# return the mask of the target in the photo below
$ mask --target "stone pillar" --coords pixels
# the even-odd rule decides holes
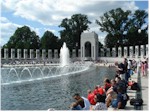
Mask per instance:
[[[146,57],[148,57],[148,45],[146,45]]]
[[[44,60],[46,57],[46,50],[44,49],[42,49],[42,59]]]
[[[101,47],[100,52],[101,57],[104,57],[104,49],[102,48]]]
[[[8,49],[6,47],[4,50],[4,59],[8,59]]]
[[[116,48],[112,48],[112,57],[116,57]]]
[[[20,59],[21,59],[21,49],[17,49],[17,58]]]
[[[52,59],[52,50],[49,49],[48,52],[48,59]]]
[[[72,58],[76,58],[76,50],[74,48],[72,51]]]
[[[30,59],[33,59],[34,58],[34,54],[33,49],[30,49]]]
[[[138,58],[139,54],[139,46],[135,46],[135,58]]]
[[[124,57],[127,58],[128,56],[128,51],[127,47],[124,47]]]
[[[129,54],[130,58],[133,58],[134,53],[133,52],[133,46],[130,46],[129,49]]]
[[[141,58],[144,58],[144,45],[139,46],[141,47],[140,50],[140,54]]]
[[[107,48],[106,51],[106,56],[109,57],[110,57],[110,48]]]
[[[95,46],[96,45],[92,46],[91,51],[92,54],[91,55],[92,59],[96,58],[95,57]]]
[[[11,49],[11,59],[14,59],[15,57],[15,49]]]
[[[36,59],[40,59],[40,50],[38,49],[36,49]]]
[[[54,51],[54,58],[57,59],[58,59],[58,50],[56,48]]]
[[[24,59],[27,59],[27,49],[24,49]]]
[[[82,50],[78,49],[78,57],[81,57],[81,51]]]
[[[81,56],[82,60],[84,60],[85,54],[85,47],[83,46],[81,46]]]
[[[118,47],[118,57],[122,57],[122,52],[121,47]]]

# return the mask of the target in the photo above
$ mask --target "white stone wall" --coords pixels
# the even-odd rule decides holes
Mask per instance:
[[[129,46],[129,49],[126,48],[128,47],[124,47],[124,55],[121,55],[121,47],[117,49],[120,49],[120,54],[117,56],[116,55],[117,51],[116,53],[116,48],[112,48],[112,52],[111,50],[112,56],[110,56],[110,52],[109,50],[111,49],[107,48],[106,47],[107,51],[106,56],[104,56],[104,50],[103,48],[99,49],[101,50],[100,53],[100,57],[96,56],[98,55],[98,50],[97,53],[95,53],[97,49],[96,48],[91,42],[91,47],[92,53],[91,51],[91,56],[93,60],[96,60],[100,58],[109,58],[109,56],[112,60],[112,58],[116,58],[117,57],[118,59],[121,58],[136,58],[138,59],[148,57],[148,45],[142,45],[139,47],[140,46],[135,46],[135,54],[133,53],[134,49],[134,47],[133,46]],[[4,57],[1,59],[6,59],[4,60],[10,59],[21,59],[21,49],[13,49],[7,50],[9,49],[4,49]],[[36,49],[36,58],[37,60],[41,59],[46,60],[44,59],[53,60],[52,57],[52,51],[50,48],[48,51],[48,57],[46,57],[46,51],[47,50],[43,49],[41,54],[39,49]],[[85,50],[78,49],[78,57],[76,57],[75,50],[74,48],[72,51],[72,58],[75,58],[79,60],[84,60]],[[30,51],[30,57],[28,57],[27,49],[23,49],[23,59],[34,59],[33,51],[34,53],[33,49],[28,50]],[[60,58],[58,56],[58,50],[55,49],[54,52],[54,58],[56,59]],[[129,52],[129,56],[128,57],[126,53],[125,54],[125,50],[130,50],[126,52]],[[11,57],[9,59],[8,55],[10,51],[10,53]],[[17,53],[17,57],[15,58],[15,52]],[[85,46],[80,46],[83,47]],[[86,40],[88,40],[87,38]],[[43,57],[40,57],[41,56]]]
[[[36,58],[37,60],[40,59],[40,50],[38,49],[36,49]]]
[[[76,50],[74,48],[72,51],[72,58],[76,58]]]
[[[30,49],[30,59],[33,59],[34,58],[34,54],[33,49]]]
[[[28,57],[27,49],[24,49],[24,59],[27,59]]]
[[[8,49],[5,48],[4,51],[4,59],[8,59]]]
[[[50,48],[48,51],[48,59],[52,59],[52,50]]]
[[[43,60],[46,59],[46,50],[44,49],[42,49],[42,58]]]
[[[130,46],[129,49],[129,57],[132,58],[133,58],[134,55],[133,50],[133,46]]]
[[[127,49],[128,51],[127,47],[124,47],[124,57],[128,57],[128,52]]]
[[[57,59],[58,57],[58,50],[56,48],[54,51],[54,58]]]
[[[17,49],[17,58],[20,59],[21,59],[21,49]]]
[[[118,57],[122,57],[122,51],[121,47],[118,47]]]
[[[14,59],[15,57],[15,49],[11,49],[11,59]]]

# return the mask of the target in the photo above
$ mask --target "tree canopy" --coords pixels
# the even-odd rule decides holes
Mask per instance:
[[[23,49],[35,49],[40,47],[40,40],[38,35],[36,35],[36,34],[33,30],[32,32],[28,26],[24,26],[20,28],[17,28],[17,29],[14,34],[10,37],[10,39],[7,44],[4,45],[4,48],[8,48]]]
[[[41,40],[41,48],[44,49],[58,49],[59,45],[58,47],[58,37],[55,36],[52,32],[48,31],[46,31],[42,37]]]
[[[59,27],[63,27],[64,28],[61,32],[60,30],[60,34],[62,41],[66,42],[68,47],[71,49],[75,48],[76,47],[80,48],[80,37],[82,32],[88,29],[89,29],[89,28],[88,24],[92,23],[89,21],[87,16],[82,14],[75,14],[71,16],[71,19],[66,18],[62,20],[61,25],[60,23]]]
[[[144,44],[148,43],[147,28],[146,28],[140,33],[138,33],[138,30],[142,28],[142,26],[146,23],[146,19],[148,16],[147,12],[146,12],[143,10],[136,10],[135,13],[133,13],[129,10],[125,11],[120,8],[116,8],[118,9],[113,9],[103,14],[104,15],[99,17],[101,18],[95,22],[100,26],[100,30],[103,32],[107,32],[107,35],[105,39],[105,43],[107,47],[112,47],[118,45],[123,45],[121,46],[128,45],[133,45]]]

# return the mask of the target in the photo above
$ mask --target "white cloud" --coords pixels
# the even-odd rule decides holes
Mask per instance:
[[[133,12],[136,10],[140,9],[136,6],[134,1],[130,2],[126,2],[122,8],[122,9],[127,10],[131,10]]]
[[[0,38],[1,42],[0,45],[5,45],[3,44],[7,43],[8,39],[9,41],[10,35],[11,37],[17,28],[18,27],[20,27],[20,25],[10,22],[7,18],[3,17],[0,18],[1,24],[1,40]]]
[[[65,17],[70,17],[72,14],[79,13],[87,14],[91,20],[91,21],[97,17],[105,12],[110,10],[114,8],[123,7],[126,11],[126,9],[135,10],[137,9],[137,6],[135,6],[135,2],[130,2],[120,1],[122,2],[116,1],[106,1],[88,0],[2,0],[2,8],[8,9],[13,12],[14,15],[24,18],[28,20],[36,21],[44,25],[59,25],[62,19],[67,18]]]
[[[8,11],[15,11],[15,6],[18,2],[18,0],[1,0],[1,6],[2,8],[0,9],[4,9],[2,10],[7,12]]]

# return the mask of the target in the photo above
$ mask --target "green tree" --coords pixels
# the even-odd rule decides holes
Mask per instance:
[[[116,8],[118,9],[113,9],[105,13],[104,14],[104,15],[100,17],[100,20],[96,20],[96,22],[100,27],[100,29],[103,33],[104,31],[108,33],[105,39],[105,45],[108,47],[112,47],[120,45],[124,46],[131,45],[147,44],[148,42],[148,33],[147,35],[148,24],[146,28],[142,29],[141,33],[138,32],[138,30],[142,28],[142,26],[146,24],[146,20],[148,16],[147,12],[146,12],[143,10],[137,10],[133,13],[132,14],[130,10],[124,11],[120,8]]]
[[[111,38],[114,37],[110,34],[107,34],[104,40],[105,45],[110,48],[113,47],[114,47],[115,44],[117,47],[117,38]]]
[[[52,50],[57,49],[58,49],[59,45],[58,44],[58,37],[53,34],[52,32],[48,31],[46,31],[42,37],[41,40],[41,48],[44,49],[54,49]]]
[[[105,13],[104,14],[104,15],[100,17],[100,20],[96,20],[96,22],[100,27],[100,29],[103,33],[104,31],[108,33],[107,37],[106,35],[105,43],[107,47],[110,47],[115,46],[118,41],[122,42],[123,34],[125,30],[126,32],[129,24],[129,20],[128,17],[131,13],[131,11],[127,10],[128,11],[124,11],[120,8],[116,8],[118,9],[113,9]],[[111,41],[111,45],[110,43]]]
[[[92,23],[89,21],[87,16],[82,14],[75,14],[71,16],[71,19],[66,18],[62,20],[61,25],[60,23],[59,27],[63,27],[64,28],[61,32],[60,30],[60,36],[61,34],[62,41],[66,42],[67,46],[71,49],[75,48],[76,47],[80,48],[80,38],[81,34],[83,31],[88,29],[89,28],[88,24]]]
[[[148,17],[148,13],[143,10],[137,10],[133,13],[132,18],[131,20],[130,18],[130,25],[128,27],[128,31],[126,35],[126,39],[128,40],[128,45],[137,45],[144,44],[148,44],[148,32],[147,34],[148,30],[148,26],[146,22],[146,20]],[[142,29],[143,25],[145,25],[144,29]],[[141,32],[138,31],[141,30]]]
[[[24,27],[18,28],[17,29],[15,32],[10,38],[8,42],[8,43],[3,46],[4,48],[8,48],[11,49],[9,48],[22,49],[34,49],[39,48],[40,44],[40,41],[39,36],[37,36],[35,32],[30,30],[31,29],[27,26],[22,26]]]

